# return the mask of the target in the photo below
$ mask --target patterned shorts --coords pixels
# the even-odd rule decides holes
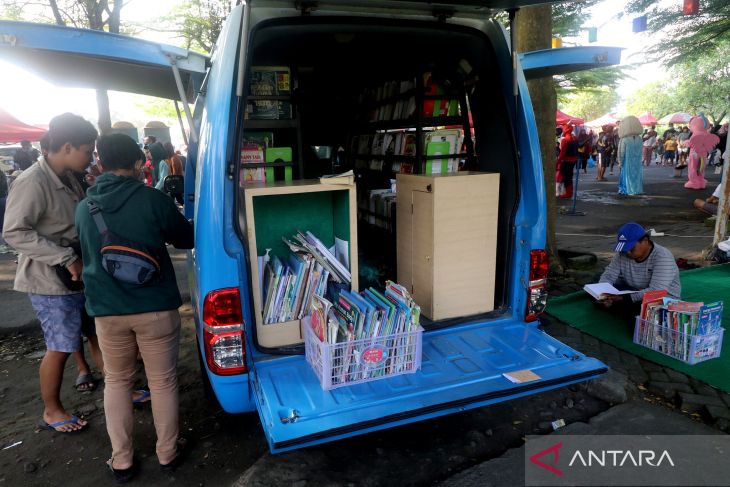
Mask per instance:
[[[95,336],[94,320],[88,316],[85,310],[85,297],[83,293],[68,295],[51,295],[29,294],[30,300],[40,322],[44,335],[47,350],[68,353],[72,353],[81,350],[81,335],[90,336]]]

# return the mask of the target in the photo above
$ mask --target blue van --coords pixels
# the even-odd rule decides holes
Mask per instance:
[[[606,365],[559,342],[537,328],[547,300],[546,215],[545,188],[535,123],[525,78],[617,63],[618,51],[606,48],[565,49],[532,53],[513,60],[506,31],[491,17],[496,11],[549,2],[537,0],[445,0],[437,2],[402,0],[348,0],[334,1],[252,0],[233,9],[210,57],[123,36],[52,26],[0,21],[0,56],[61,84],[143,93],[179,100],[190,130],[185,212],[195,225],[195,249],[189,253],[189,280],[203,377],[224,410],[231,413],[258,412],[272,452],[282,452],[492,404],[595,378],[606,371]],[[293,171],[292,182],[274,182],[273,187],[293,187],[326,174],[355,169],[358,195],[389,186],[396,166],[362,166],[352,142],[353,134],[364,129],[384,133],[396,127],[422,137],[429,127],[462,126],[466,152],[459,155],[464,169],[500,174],[493,312],[424,322],[422,366],[417,373],[324,391],[305,358],[301,339],[272,346],[256,324],[253,275],[264,246],[252,256],[246,217],[252,189],[239,183],[243,142],[253,132],[265,132],[292,149],[292,160],[278,163]],[[421,102],[450,96],[459,103],[443,113],[416,114],[404,123],[367,119],[363,91],[391,81],[414,79]],[[383,234],[364,217],[352,257],[380,278],[396,280],[390,249],[392,227]],[[298,214],[292,225],[314,225],[333,214],[294,196],[274,206],[278,216],[269,225]],[[251,78],[262,66],[275,72],[282,84],[280,93],[251,94]],[[424,72],[432,74],[451,94],[424,95]],[[539,378],[524,382],[507,380],[504,372],[530,370]],[[259,117],[257,102],[265,100],[274,113]],[[426,159],[422,142],[418,142],[416,157]]]

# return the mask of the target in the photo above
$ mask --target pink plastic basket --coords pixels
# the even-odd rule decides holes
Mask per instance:
[[[327,390],[415,372],[421,368],[422,338],[423,329],[420,327],[410,332],[385,336],[372,339],[364,339],[332,344],[320,341],[310,326],[309,319],[305,319],[304,325],[305,333],[305,350],[306,358],[318,378],[323,389]]]
[[[713,333],[705,335],[691,335],[635,317],[636,321],[633,340],[637,344],[664,354],[691,365],[719,357],[721,353],[724,329],[720,329]]]

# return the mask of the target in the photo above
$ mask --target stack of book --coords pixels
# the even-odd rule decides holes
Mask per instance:
[[[251,68],[250,89],[250,95],[260,98],[247,101],[246,114],[247,119],[262,119],[275,120],[292,118],[292,109],[290,101],[272,99],[268,101],[265,97],[287,96],[291,94],[291,79],[289,67],[255,66]]]
[[[702,337],[717,334],[721,329],[721,324],[723,305],[721,301],[706,304],[702,302],[687,302],[667,297],[666,291],[655,291],[645,293],[642,303],[639,322],[635,338],[638,343],[684,361],[689,361],[693,343],[695,337]],[[700,350],[694,353],[709,353],[714,351]]]
[[[393,81],[387,82],[376,88],[371,88],[366,90],[360,95],[359,100],[360,104],[371,104],[373,107],[368,114],[368,120],[372,122],[408,119],[414,116],[416,112],[416,105],[415,94],[416,80],[414,79],[402,81]],[[399,95],[406,95],[412,93],[411,97]]]
[[[412,369],[417,361],[412,345],[415,338],[412,333],[419,330],[420,308],[402,286],[387,280],[384,294],[372,287],[360,293],[341,290],[332,303],[317,293],[312,300],[311,330],[322,344],[347,344],[330,349],[335,355],[330,362],[334,370],[324,372],[333,374],[333,383],[343,383],[399,373]],[[368,357],[368,351],[376,356]]]
[[[249,183],[266,182],[265,168],[260,166],[265,162],[266,150],[273,146],[273,133],[269,132],[251,132],[247,131],[243,139],[241,151],[241,160],[240,183],[241,185]]]
[[[309,313],[313,294],[325,295],[329,279],[349,287],[351,280],[351,273],[311,232],[299,233],[290,240],[282,238],[292,252],[285,260],[274,256],[264,264],[263,277],[263,324],[274,324],[303,318]]]

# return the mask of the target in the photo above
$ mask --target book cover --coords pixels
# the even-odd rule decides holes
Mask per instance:
[[[279,67],[253,66],[250,75],[250,94],[254,96],[285,96],[291,94],[291,84],[290,71],[288,67]],[[291,104],[289,101],[274,100],[252,100],[247,103],[247,114],[249,119],[267,119],[271,120],[280,119],[292,119]]]
[[[448,170],[448,159],[427,159],[425,166],[425,174],[428,175],[445,174]],[[448,142],[432,142],[426,145],[426,155],[428,156],[449,155],[450,145]]]

